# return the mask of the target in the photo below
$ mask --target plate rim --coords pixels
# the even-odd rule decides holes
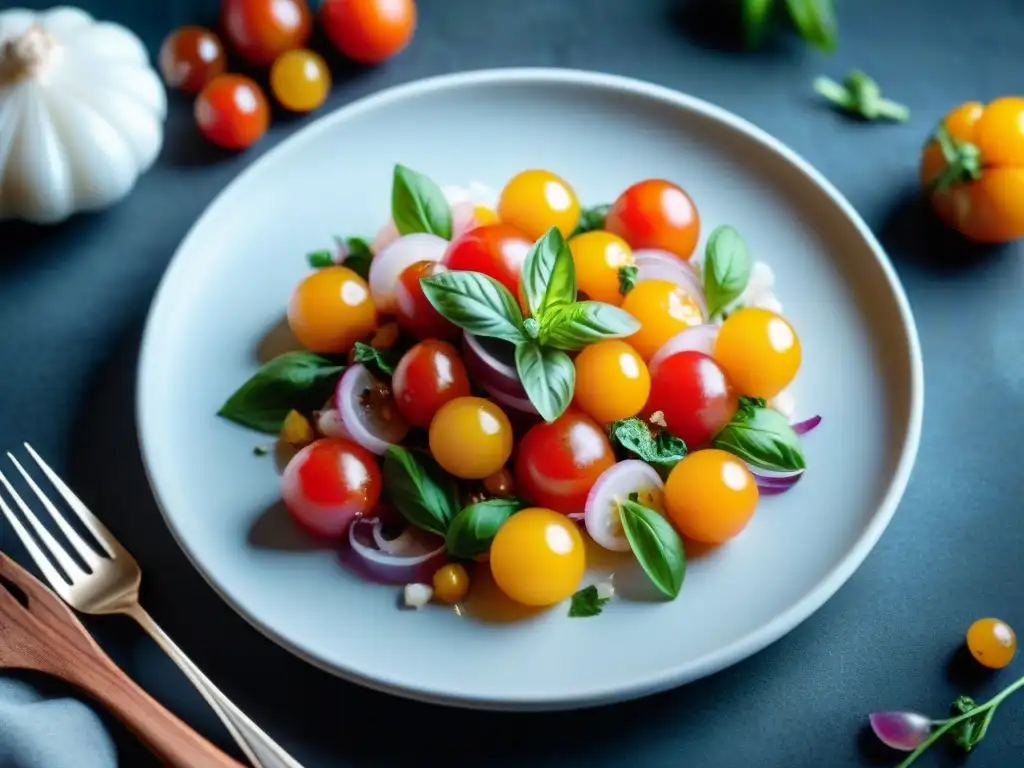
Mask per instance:
[[[783,637],[819,610],[857,571],[884,533],[905,493],[919,451],[924,411],[923,359],[918,331],[906,292],[881,243],[843,194],[801,155],[747,119],[703,99],[636,78],[588,70],[547,67],[498,67],[432,76],[394,85],[361,97],[326,114],[287,137],[250,163],[218,192],[179,242],[162,276],[147,311],[136,370],[135,395],[136,432],[145,475],[159,512],[176,543],[194,568],[225,603],[263,635],[293,655],[333,675],[377,691],[432,704],[498,711],[547,711],[596,706],[643,697],[674,688],[715,673],[757,653]],[[623,685],[604,685],[541,697],[451,695],[429,687],[420,688],[361,673],[317,657],[254,616],[207,572],[179,533],[164,504],[146,448],[148,425],[146,385],[157,353],[152,342],[160,315],[165,314],[173,275],[183,269],[181,257],[207,219],[215,217],[229,195],[266,161],[294,145],[364,112],[411,97],[437,91],[491,83],[569,84],[601,88],[642,96],[721,123],[751,139],[785,161],[823,194],[858,232],[875,257],[896,303],[909,355],[909,394],[907,426],[896,468],[872,517],[847,553],[799,599],[767,623],[698,660],[664,668]]]

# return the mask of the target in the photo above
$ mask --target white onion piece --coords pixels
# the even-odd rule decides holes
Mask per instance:
[[[452,222],[452,236],[453,240],[468,231],[478,226],[474,202],[466,201],[451,204]]]
[[[423,575],[436,560],[439,566],[445,555],[445,546],[443,541],[433,548],[419,548],[418,551],[399,555],[386,553],[373,546],[372,529],[380,522],[360,519],[349,527],[348,532],[349,543],[353,554],[359,559],[361,565],[372,575],[382,580],[397,583],[405,583]]]
[[[720,326],[712,324],[704,324],[687,328],[670,338],[652,357],[648,367],[652,377],[658,366],[666,359],[680,352],[689,351],[701,352],[712,357]]]
[[[693,275],[699,279],[699,274],[696,268],[687,260],[682,259],[670,252],[659,249],[638,249],[633,252],[634,259],[640,257],[647,261],[659,261],[669,265],[680,266],[693,273]]]
[[[510,351],[507,357],[500,354],[501,346],[504,342],[481,339],[469,333],[464,333],[462,346],[467,369],[474,379],[486,388],[500,391],[517,398],[524,399],[526,394],[514,364],[514,352],[511,345],[507,345]]]
[[[371,534],[374,543],[379,550],[386,554],[407,557],[415,557],[434,552],[436,548],[436,537],[433,542],[427,539],[428,535],[411,526],[405,526],[399,536],[393,539],[387,539],[383,536],[384,520],[376,519],[373,525]]]
[[[420,261],[440,261],[448,245],[448,241],[436,235],[424,233],[415,233],[400,237],[385,247],[372,260],[369,272],[369,287],[374,304],[378,311],[384,314],[394,314],[396,307],[396,288],[402,272],[411,265]]]
[[[338,409],[333,407],[322,411],[318,414],[317,421],[317,429],[322,436],[334,438],[342,438],[355,442],[351,434],[345,426],[344,422]]]
[[[381,386],[363,364],[355,364],[346,371],[339,381],[336,394],[336,401],[344,426],[352,440],[377,455],[383,455],[390,446],[401,441],[409,431],[409,426],[392,402],[385,415],[364,405],[362,394],[366,390]]]
[[[614,465],[600,475],[590,491],[586,502],[584,522],[588,533],[597,544],[611,551],[628,551],[630,546],[622,527],[617,503],[627,500],[632,493],[647,494],[662,497],[664,492],[664,484],[657,472],[650,465],[638,460],[625,460]]]
[[[692,267],[687,263],[677,258],[672,261],[668,261],[660,255],[653,255],[649,253],[645,255],[634,255],[634,263],[638,270],[637,277],[637,282],[654,279],[667,281],[673,283],[690,296],[700,309],[703,318],[707,320],[707,306],[702,284]]]

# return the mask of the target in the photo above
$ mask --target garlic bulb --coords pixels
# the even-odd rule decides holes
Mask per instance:
[[[62,7],[39,13],[21,9],[0,11],[0,219],[19,218],[38,223],[57,223],[77,211],[98,210],[121,200],[134,186],[139,175],[153,164],[162,146],[166,97],[161,81],[151,65],[143,44],[130,30],[115,24],[98,22],[80,9]]]

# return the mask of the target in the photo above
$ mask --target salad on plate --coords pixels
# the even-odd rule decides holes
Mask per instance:
[[[312,271],[293,289],[286,317],[297,348],[269,360],[225,402],[218,414],[243,426],[279,436],[282,499],[294,522],[316,537],[337,541],[343,562],[374,581],[401,585],[403,605],[418,608],[433,602],[463,608],[485,592],[532,611],[569,601],[569,616],[596,616],[616,594],[616,575],[639,568],[655,595],[674,600],[684,584],[687,545],[718,546],[743,533],[763,497],[787,492],[806,472],[803,438],[821,419],[795,420],[791,385],[802,363],[801,343],[774,292],[774,273],[766,263],[752,260],[741,234],[728,224],[715,227],[697,254],[702,222],[692,198],[677,183],[649,178],[627,187],[611,205],[582,208],[573,187],[549,170],[526,170],[512,177],[495,198],[483,185],[443,188],[424,175],[399,164],[394,170],[390,219],[373,238],[339,238],[336,249],[309,254]]]

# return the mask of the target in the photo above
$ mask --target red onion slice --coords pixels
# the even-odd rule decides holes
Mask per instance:
[[[676,285],[693,299],[700,310],[703,318],[708,319],[707,306],[702,284],[696,273],[690,265],[676,258],[672,261],[666,261],[662,255],[642,254],[634,254],[634,263],[638,270],[637,277],[637,282],[654,279],[665,280]]]
[[[806,420],[793,425],[794,432],[798,435],[803,435],[808,433],[815,429],[822,421],[822,417],[820,415],[816,415]]]
[[[525,397],[517,397],[487,386],[482,385],[489,395],[498,403],[512,409],[529,414],[537,414],[538,412],[535,407],[529,399]]]
[[[375,307],[383,314],[394,314],[396,307],[396,288],[402,272],[411,265],[420,261],[440,261],[449,243],[439,236],[426,233],[415,233],[400,237],[383,248],[373,259],[370,266],[368,283]]]
[[[352,440],[377,455],[383,455],[391,445],[398,443],[406,436],[410,427],[401,417],[393,402],[382,408],[371,408],[365,403],[364,392],[377,390],[382,386],[363,364],[355,364],[346,371],[339,381],[336,393],[336,401],[343,424]]]
[[[664,484],[657,472],[647,463],[637,460],[625,460],[615,464],[600,475],[589,492],[586,503],[584,520],[588,534],[599,545],[611,551],[628,551],[630,546],[622,527],[618,509],[618,503],[629,498],[631,493],[646,494],[662,499],[664,491]]]
[[[632,252],[635,260],[638,256],[646,261],[656,261],[673,266],[681,266],[690,272],[699,279],[699,273],[689,260],[684,260],[672,253],[661,249],[639,249]]]
[[[385,583],[402,584],[420,581],[429,582],[433,572],[446,560],[444,543],[434,536],[428,540],[427,535],[417,530],[412,532],[403,552],[398,554],[387,553],[377,547],[375,541],[382,523],[378,520],[362,518],[356,521],[348,529],[348,540],[350,551],[349,564],[371,578]]]
[[[649,371],[653,377],[657,368],[664,360],[680,352],[689,351],[696,351],[712,356],[720,327],[712,324],[705,324],[684,329],[669,339],[653,356],[649,364]]]
[[[791,472],[775,472],[754,466],[748,463],[747,466],[754,478],[761,495],[777,495],[792,489],[804,475],[804,470],[798,470]]]
[[[525,398],[526,394],[514,363],[514,347],[506,342],[492,339],[484,339],[464,332],[462,345],[467,369],[473,379],[486,388],[500,391],[517,398]]]

